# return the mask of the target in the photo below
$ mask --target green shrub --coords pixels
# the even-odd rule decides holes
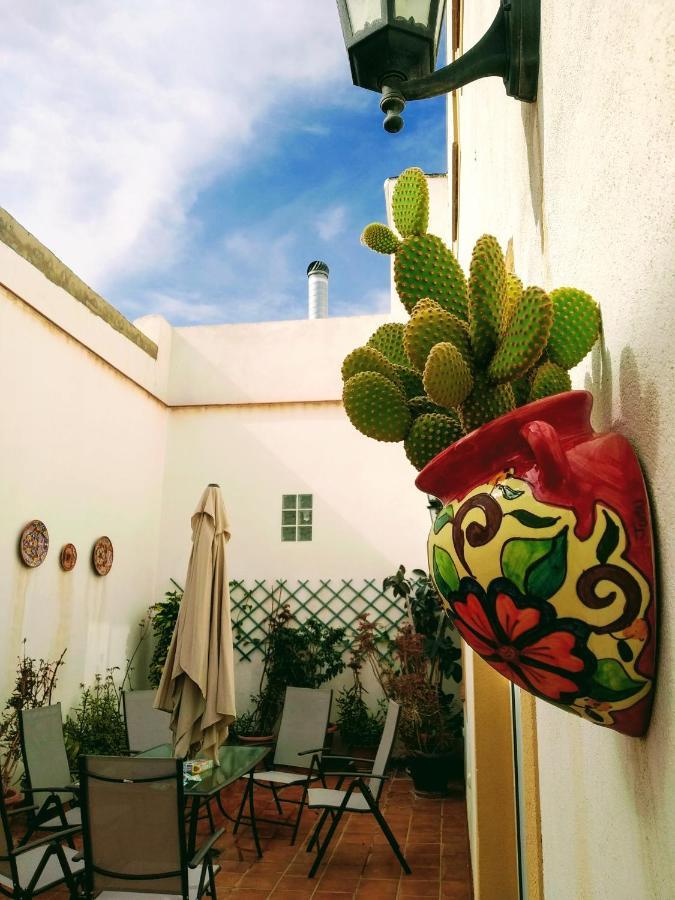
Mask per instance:
[[[79,704],[68,716],[64,725],[64,734],[69,763],[72,771],[76,771],[79,755],[119,755],[128,751],[126,730],[121,711],[121,693],[116,684],[114,674],[117,669],[108,669],[105,676],[96,673],[94,685],[90,687],[81,684],[82,691]]]

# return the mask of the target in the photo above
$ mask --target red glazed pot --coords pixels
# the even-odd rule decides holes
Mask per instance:
[[[653,544],[648,500],[640,467],[628,440],[615,433],[595,434],[590,424],[591,394],[575,390],[528,404],[470,433],[431,461],[417,478],[416,487],[444,502],[429,538],[429,568],[442,602],[466,642],[501,674],[531,693],[577,714],[587,720],[635,737],[646,733],[651,712],[656,654],[656,622]]]

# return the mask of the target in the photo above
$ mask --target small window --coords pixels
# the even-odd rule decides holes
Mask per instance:
[[[313,495],[309,494],[282,495],[281,541],[312,541],[313,516]]]

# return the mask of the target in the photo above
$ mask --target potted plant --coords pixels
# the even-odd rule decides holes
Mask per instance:
[[[105,675],[97,674],[91,687],[82,684],[79,705],[68,715],[64,724],[64,738],[71,771],[76,774],[79,756],[83,754],[96,755],[117,755],[129,752],[125,725],[121,710],[121,692],[115,682],[116,668],[109,668]]]
[[[148,678],[150,685],[155,688],[159,686],[163,669],[170,646],[183,595],[183,589],[175,580],[170,579],[175,589],[165,592],[164,599],[152,605],[149,610],[154,640],[154,648],[149,667]]]
[[[461,778],[463,771],[463,714],[457,691],[462,679],[461,652],[456,644],[453,625],[438,604],[434,586],[426,571],[415,569],[408,578],[405,568],[401,565],[397,572],[384,580],[383,587],[405,602],[408,614],[393,642],[393,664],[384,665],[381,676],[387,695],[401,704],[400,735],[408,755],[407,766],[417,791],[438,796],[446,795],[449,780]]]
[[[21,757],[21,748],[18,716],[20,710],[50,705],[57,682],[59,670],[64,663],[65,650],[53,662],[26,656],[26,643],[24,639],[22,656],[18,659],[13,693],[6,702],[0,720],[0,779],[4,800],[7,805],[15,805],[21,802],[23,796],[15,786],[16,771]]]
[[[337,724],[342,742],[352,756],[363,758],[372,757],[380,741],[386,715],[385,702],[380,699],[375,710],[371,710],[363,697],[367,692],[361,680],[361,673],[366,657],[361,636],[362,628],[360,628],[350,650],[350,657],[347,667],[351,670],[353,679],[352,684],[341,689],[337,694],[336,701],[338,712]]]
[[[259,645],[263,655],[263,663],[258,694],[251,697],[252,709],[236,718],[233,729],[239,740],[267,742],[271,741],[283,705],[286,686],[317,688],[344,670],[345,664],[342,658],[345,642],[345,628],[331,628],[314,616],[295,627],[291,627],[292,618],[289,603],[284,604],[278,596],[273,599],[273,606],[267,621],[265,636]]]
[[[373,250],[394,255],[394,276],[398,294],[411,317],[407,323],[386,323],[343,361],[345,411],[357,430],[381,441],[403,441],[408,460],[421,471],[417,487],[441,500],[444,505],[430,535],[431,573],[444,605],[464,639],[498,671],[518,685],[589,720],[635,736],[646,731],[652,705],[656,639],[653,548],[649,506],[640,467],[628,442],[620,434],[597,435],[590,426],[591,394],[571,391],[570,370],[587,355],[600,333],[600,308],[589,294],[568,286],[549,292],[524,285],[507,267],[498,240],[486,234],[476,242],[467,279],[453,254],[438,237],[428,234],[428,191],[422,170],[408,169],[398,178],[391,205],[398,235],[383,224],[367,225],[361,240]]]

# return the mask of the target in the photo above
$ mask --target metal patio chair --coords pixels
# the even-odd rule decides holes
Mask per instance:
[[[173,734],[170,727],[171,715],[165,711],[154,708],[155,690],[122,691],[124,715],[130,754],[142,752],[163,744],[172,743],[173,739]]]
[[[26,842],[36,830],[58,830],[81,825],[80,811],[77,805],[78,784],[71,777],[64,740],[61,705],[57,704],[19,711],[19,728],[26,783],[26,795],[37,810],[29,815],[27,832],[21,842]]]
[[[7,810],[0,791],[0,895],[19,900],[29,900],[32,896],[54,888],[65,883],[73,900],[77,897],[77,882],[83,871],[83,861],[74,861],[75,849],[63,846],[61,841],[70,838],[81,829],[76,827],[52,834],[23,846],[16,846],[9,822],[13,815],[26,812],[26,805],[13,810]]]
[[[215,876],[220,868],[214,865],[215,843],[224,833],[222,827],[211,834],[189,860],[184,823],[183,763],[181,759],[150,757],[122,757],[82,756],[80,760],[80,775],[85,867],[84,880],[84,896],[88,899],[98,894],[98,900],[114,900],[131,895],[149,899],[153,894],[197,900],[205,894],[216,900]]]
[[[411,874],[411,870],[400,848],[379,807],[379,802],[387,768],[396,734],[400,711],[400,705],[390,699],[384,727],[375,760],[370,762],[372,769],[368,772],[330,772],[334,776],[338,776],[337,788],[333,789],[310,787],[307,792],[307,808],[314,810],[324,810],[308,843],[307,853],[317,846],[317,855],[308,874],[309,879],[314,876],[339,823],[345,812],[373,814],[377,822],[406,874]],[[329,815],[332,820],[324,840],[320,841],[320,833]],[[341,789],[345,779],[352,779],[346,790]],[[367,762],[356,758],[344,757],[345,761]]]
[[[273,761],[273,769],[255,772],[247,777],[248,782],[244,792],[233,831],[237,833],[240,823],[250,823],[251,819],[242,813],[251,793],[250,808],[255,817],[254,799],[254,787],[260,787],[271,790],[279,816],[283,815],[281,802],[297,804],[299,808],[294,821],[287,822],[283,819],[267,819],[255,816],[256,822],[264,822],[292,827],[291,845],[295,843],[303,811],[306,803],[307,791],[312,781],[319,779],[325,784],[324,777],[318,768],[324,746],[332,698],[332,691],[307,688],[287,687]],[[303,786],[302,798],[298,800],[282,797],[279,792],[290,786]]]

